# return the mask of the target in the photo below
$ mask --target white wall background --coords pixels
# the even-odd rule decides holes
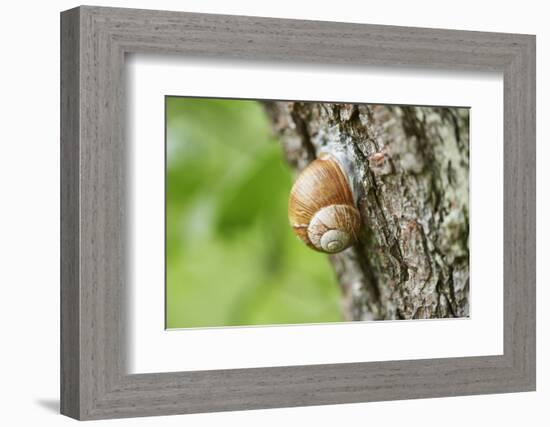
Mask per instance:
[[[58,415],[59,336],[59,11],[76,6],[79,2],[58,0],[46,2],[7,2],[2,6],[0,84],[0,320],[2,334],[0,388],[0,424],[9,426],[30,425],[50,426],[68,425],[74,421]],[[332,426],[342,424],[428,426],[432,425],[461,426],[485,423],[501,426],[544,426],[550,424],[550,370],[548,361],[550,343],[548,301],[550,291],[544,288],[550,274],[544,267],[550,253],[546,220],[550,218],[549,179],[550,148],[542,142],[548,140],[550,128],[545,120],[550,114],[548,79],[550,72],[550,30],[545,2],[533,0],[505,1],[456,0],[452,2],[420,0],[364,1],[340,0],[336,2],[281,0],[264,1],[244,0],[212,0],[98,1],[97,5],[131,7],[368,23],[527,33],[537,34],[538,210],[538,392],[527,393],[314,407],[108,421],[109,426],[164,426],[185,424],[189,426],[259,426],[301,425]]]

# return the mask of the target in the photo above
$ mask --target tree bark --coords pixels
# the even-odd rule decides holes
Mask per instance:
[[[469,111],[463,108],[421,107],[290,102],[273,102],[265,104],[275,132],[279,135],[285,157],[293,170],[300,171],[315,159],[321,148],[329,144],[341,144],[354,153],[360,191],[358,205],[362,220],[362,227],[357,245],[343,252],[329,256],[343,294],[344,317],[348,320],[369,320],[462,317],[469,316]]]

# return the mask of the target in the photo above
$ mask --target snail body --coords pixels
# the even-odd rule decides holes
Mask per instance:
[[[288,216],[290,224],[294,232],[306,245],[315,250],[328,253],[336,253],[344,250],[354,244],[357,238],[361,223],[360,215],[355,203],[354,195],[346,171],[336,157],[330,154],[323,154],[304,169],[298,177],[290,192]]]

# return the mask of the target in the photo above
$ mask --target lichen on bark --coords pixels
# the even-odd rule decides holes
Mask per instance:
[[[285,158],[294,170],[300,171],[316,158],[320,150],[329,144],[339,145],[353,153],[359,189],[358,207],[363,221],[358,243],[352,248],[329,257],[342,291],[343,312],[346,320],[370,320],[461,317],[469,316],[469,110],[465,108],[431,107],[295,102],[267,102],[266,107],[275,132],[279,135]]]

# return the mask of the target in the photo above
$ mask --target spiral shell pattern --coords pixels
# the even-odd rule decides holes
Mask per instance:
[[[310,247],[316,250],[328,253],[337,253],[351,246],[356,241],[361,222],[359,211],[356,208],[350,186],[344,172],[335,158],[329,155],[325,155],[311,163],[298,177],[290,193],[289,208],[289,221],[296,235]]]

